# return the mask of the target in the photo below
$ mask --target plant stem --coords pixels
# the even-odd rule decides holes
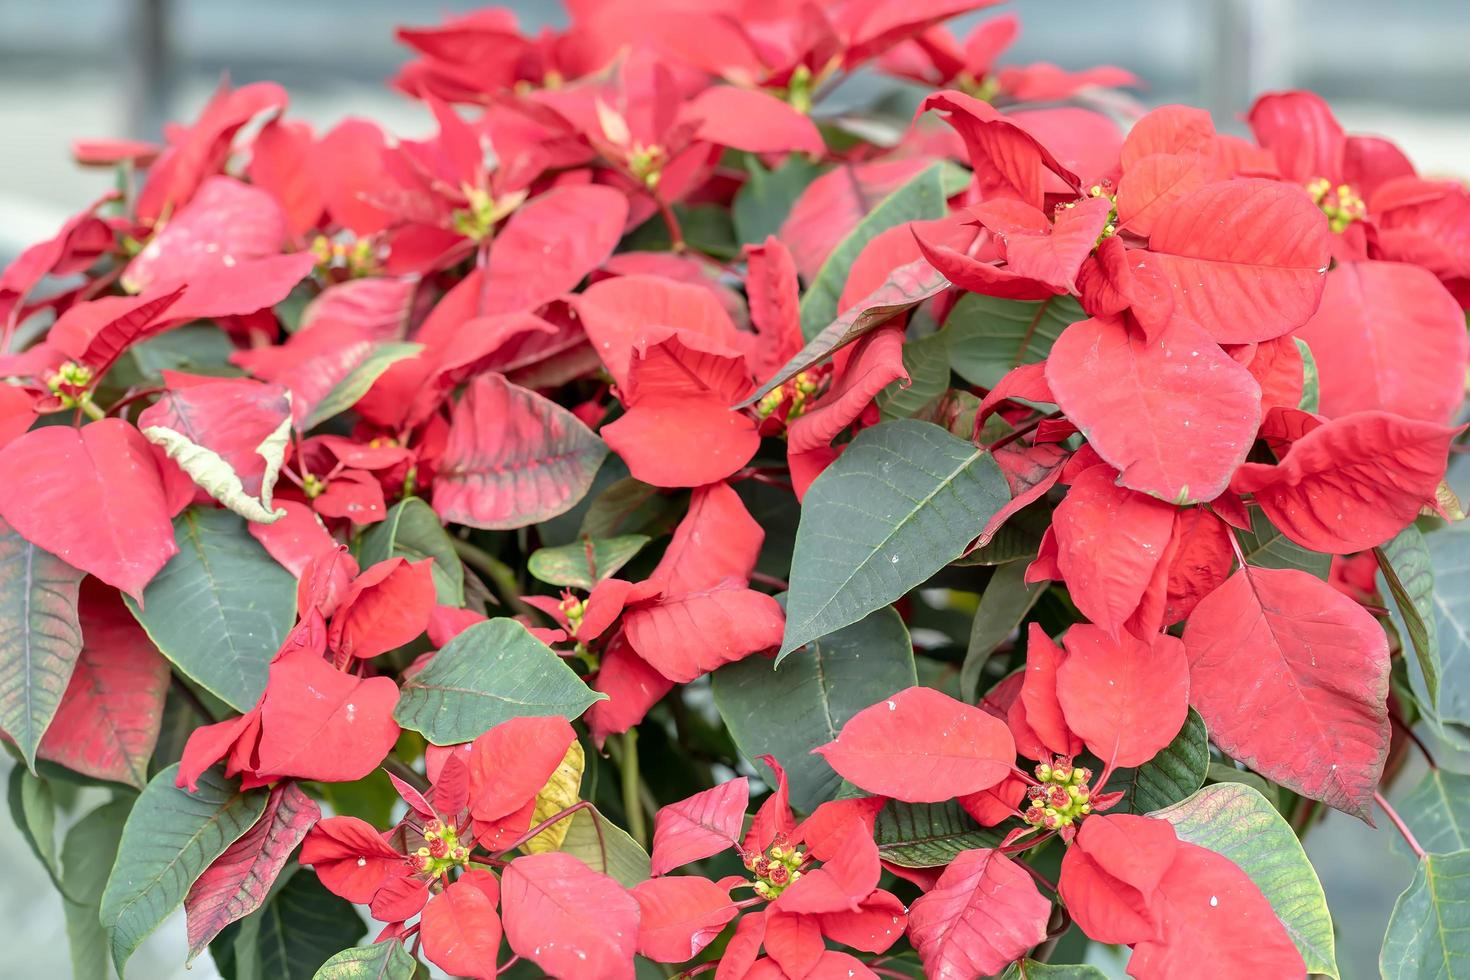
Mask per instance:
[[[503,857],[510,852],[532,840],[541,833],[561,821],[570,817],[578,811],[592,807],[589,801],[582,800],[552,815],[529,829],[507,847],[495,853],[494,857],[499,858]],[[603,859],[604,869],[606,866],[606,856],[604,852]]]
[[[671,243],[671,250],[676,253],[682,253],[687,250],[687,246],[678,217],[674,212],[671,206],[656,192],[650,192],[662,219],[670,235]]]
[[[519,615],[530,615],[533,609],[521,599],[512,570],[502,561],[470,542],[459,538],[451,538],[456,552],[464,563],[489,578],[510,610]]]
[[[1380,792],[1375,790],[1374,800],[1389,818],[1403,837],[1417,858],[1423,859],[1427,854],[1401,817]]]
[[[630,835],[642,846],[647,847],[647,829],[641,796],[639,791],[641,780],[637,750],[637,728],[631,728],[621,736],[621,757],[619,761],[623,802]]]
[[[1434,757],[1425,744],[1407,723],[1396,715],[1390,712],[1390,719],[1393,724],[1399,727],[1400,731],[1417,747],[1431,769],[1437,770],[1439,768]]]
[[[993,454],[994,451],[1020,439],[1034,430],[1044,421],[1062,418],[1062,411],[1058,411],[1034,418],[985,448]]]
[[[196,693],[183,681],[175,674],[170,673],[170,684],[175,693],[188,703],[192,710],[200,716],[207,723],[213,723],[217,720]]]

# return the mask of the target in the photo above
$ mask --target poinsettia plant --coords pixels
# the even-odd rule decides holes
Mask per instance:
[[[1457,978],[1469,960],[1470,855],[1460,831],[1470,780],[1437,764],[1470,743],[1470,532],[1446,474],[1465,441],[1470,190],[1423,174],[1387,139],[1350,135],[1310,92],[1264,94],[1236,136],[1196,108],[1140,106],[1127,71],[1008,62],[1016,17],[989,17],[958,38],[944,23],[988,0],[844,0],[800,4],[578,0],[568,29],[528,37],[499,9],[399,32],[415,57],[392,82],[433,117],[433,136],[411,141],[357,117],[320,132],[292,117],[277,85],[226,86],[159,144],[97,139],[76,145],[82,164],[117,169],[117,185],[0,273],[0,725],[13,758],[11,813],[63,897],[76,977],[107,978],[180,906],[191,960],[208,952],[224,977],[415,978],[430,964],[453,977],[1102,977],[1080,962],[1116,945],[1138,979],[1339,977],[1332,918],[1301,841],[1330,809],[1394,827],[1419,867],[1385,929],[1384,976]],[[890,77],[896,90],[867,110],[830,108],[829,93],[858,71]],[[1406,797],[1393,783],[1408,764],[1428,771]]]

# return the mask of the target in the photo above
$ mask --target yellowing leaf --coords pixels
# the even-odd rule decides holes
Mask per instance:
[[[532,821],[533,827],[578,802],[580,795],[580,784],[585,765],[585,757],[581,744],[574,740],[570,745],[563,759],[537,796]],[[571,818],[568,817],[547,828],[523,846],[528,853],[541,853],[559,850],[571,826]]]
[[[266,462],[259,499],[248,493],[233,466],[213,450],[192,441],[184,434],[165,426],[150,426],[142,430],[145,438],[162,449],[196,484],[227,508],[254,523],[270,524],[283,517],[286,511],[273,509],[272,492],[283,462],[285,448],[290,434],[291,418],[288,414],[277,427],[255,450]]]

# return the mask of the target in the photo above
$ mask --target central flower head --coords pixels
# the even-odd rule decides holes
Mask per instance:
[[[430,878],[436,878],[451,869],[467,867],[469,857],[469,849],[459,843],[456,830],[434,818],[426,824],[423,833],[425,844],[409,855],[409,863],[415,873],[423,874]]]
[[[1075,767],[1067,760],[1057,759],[1054,764],[1040,763],[1034,771],[1040,784],[1029,787],[1027,793],[1030,803],[1023,816],[1027,824],[1047,830],[1054,830],[1069,826],[1092,811],[1092,795],[1088,784],[1092,776],[1091,770],[1086,767]]]
[[[1335,233],[1341,233],[1355,221],[1365,220],[1367,213],[1366,202],[1349,184],[1340,184],[1334,187],[1329,179],[1320,177],[1307,182],[1306,189],[1313,202],[1328,216],[1330,226]]]
[[[789,844],[783,834],[778,834],[764,853],[751,851],[744,854],[745,866],[755,874],[754,891],[766,900],[774,900],[788,887],[801,877],[802,873],[799,869],[805,860],[805,856],[799,848]]]

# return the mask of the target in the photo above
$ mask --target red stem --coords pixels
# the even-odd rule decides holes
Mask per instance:
[[[657,193],[650,190],[650,195],[654,201],[661,217],[666,226],[671,238],[671,250],[676,253],[681,253],[687,250],[687,246],[679,220],[669,204]]]
[[[1401,817],[1385,798],[1380,791],[1375,791],[1374,799],[1403,837],[1417,858],[1423,859],[1427,854]]]
[[[1438,765],[1432,754],[1425,744],[1417,735],[1410,726],[1395,714],[1390,713],[1390,719],[1392,723],[1398,726],[1400,730],[1419,750],[1431,769],[1439,769]]]
[[[579,810],[591,808],[592,804],[588,801],[583,800],[551,816],[531,828],[509,846],[495,853],[493,857],[500,858],[531,840],[548,828],[572,815]],[[601,846],[601,828],[594,820],[594,825],[597,830]],[[604,845],[603,856],[603,863],[606,868],[606,856]]]

